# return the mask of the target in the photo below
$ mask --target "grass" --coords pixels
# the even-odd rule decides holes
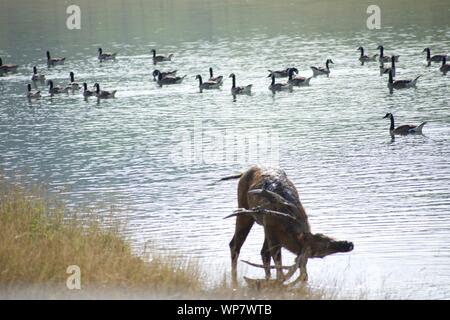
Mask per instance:
[[[136,255],[122,236],[120,225],[114,224],[107,226],[94,217],[85,217],[72,213],[68,214],[61,202],[48,200],[40,189],[28,190],[13,184],[8,184],[0,178],[0,297],[7,298],[146,298],[255,299],[330,299],[338,297],[336,293],[321,289],[312,289],[306,285],[293,288],[282,287],[273,285],[261,288],[255,288],[244,285],[236,291],[229,286],[225,274],[222,283],[212,284],[201,269],[198,262],[188,258],[176,257],[149,249],[141,256]],[[66,284],[67,278],[71,275],[65,272],[70,265],[78,265],[81,271],[81,290],[68,290]]]

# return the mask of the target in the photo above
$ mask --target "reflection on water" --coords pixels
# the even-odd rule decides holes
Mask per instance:
[[[382,30],[365,30],[367,1],[250,1],[243,3],[232,1],[109,1],[107,6],[80,0],[83,18],[81,31],[65,30],[65,3],[58,1],[43,1],[3,1],[0,5],[0,56],[8,63],[21,64],[18,74],[0,78],[0,169],[5,176],[43,183],[52,191],[62,193],[72,207],[114,204],[130,220],[128,234],[137,248],[149,240],[157,240],[162,247],[201,258],[204,263],[218,269],[229,270],[228,243],[234,231],[234,221],[221,219],[236,208],[236,181],[216,183],[217,179],[245,169],[253,163],[280,165],[298,187],[313,230],[355,242],[355,250],[350,254],[333,256],[309,262],[310,285],[337,283],[341,289],[352,294],[367,289],[373,297],[449,298],[450,286],[450,164],[450,116],[448,110],[449,79],[440,74],[436,65],[427,69],[422,49],[429,45],[436,53],[448,52],[450,29],[446,1],[379,3],[382,10]],[[81,93],[48,97],[29,103],[24,94],[34,65],[58,84],[67,84],[72,70],[78,82],[100,83],[105,90],[118,90],[116,99],[84,102]],[[422,73],[417,89],[389,93],[386,76],[380,77],[377,62],[360,65],[356,48],[362,45],[372,54],[381,42],[389,53],[401,54],[397,69],[397,78],[413,78]],[[271,95],[267,70],[296,66],[303,77],[312,75],[310,65],[323,65],[327,58],[334,59],[330,76],[312,78],[311,86]],[[161,69],[177,69],[180,76],[188,75],[182,84],[160,88],[152,81],[151,48],[162,54],[174,53],[173,63],[161,64]],[[428,122],[424,129],[425,136],[400,137],[392,141],[388,132],[389,121],[381,118],[388,112],[395,114],[397,124]],[[261,227],[254,227],[241,253],[242,259],[258,261],[263,237]],[[207,76],[209,67],[224,78],[223,89],[199,92],[195,74]],[[231,96],[229,73],[236,73],[238,85],[253,84],[252,96]],[[45,51],[48,47],[57,56],[67,56],[66,64],[48,70],[45,64]],[[117,61],[99,64],[96,56],[99,45],[105,50],[119,52]],[[262,276],[262,272],[242,267],[240,275]]]

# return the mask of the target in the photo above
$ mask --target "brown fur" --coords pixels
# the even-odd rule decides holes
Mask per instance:
[[[284,171],[280,169],[258,167],[254,166],[241,175],[232,177],[240,179],[238,185],[238,207],[248,209],[261,208],[281,212],[287,214],[293,218],[280,215],[260,214],[257,210],[251,214],[237,214],[235,233],[230,243],[232,266],[232,276],[233,284],[237,285],[237,260],[242,246],[255,221],[264,227],[265,238],[261,254],[267,280],[270,278],[270,258],[274,260],[277,272],[277,280],[284,280],[284,275],[282,271],[281,254],[282,247],[297,255],[302,279],[307,280],[306,265],[308,257],[323,257],[332,253],[349,251],[353,249],[353,244],[343,241],[337,241],[320,234],[312,234],[306,213],[299,199],[298,192],[294,185],[287,177]]]

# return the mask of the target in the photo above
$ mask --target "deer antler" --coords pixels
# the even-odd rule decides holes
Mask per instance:
[[[253,194],[258,195],[267,199],[270,203],[274,204],[278,203],[282,205],[286,206],[290,208],[295,212],[297,216],[302,216],[302,215],[297,206],[291,202],[287,200],[282,196],[272,191],[265,189],[255,189],[248,191],[248,194]]]
[[[240,208],[234,211],[233,214],[227,215],[229,216],[224,217],[224,219],[235,216],[244,215],[260,214],[264,214],[276,216],[290,219],[297,222],[299,221],[294,217],[288,214],[277,211],[270,210],[259,207],[258,207],[250,209]]]

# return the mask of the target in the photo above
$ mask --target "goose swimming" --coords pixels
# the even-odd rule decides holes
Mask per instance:
[[[1,58],[0,59],[0,75],[8,73],[13,73],[17,71],[18,65],[14,64],[3,64],[3,62]]]
[[[44,74],[38,74],[36,66],[34,66],[33,69],[33,74],[31,78],[31,81],[35,82],[40,81],[45,81],[46,78]]]
[[[208,81],[204,82],[203,83],[201,75],[198,75],[194,78],[197,80],[199,80],[199,85],[200,91],[201,93],[203,89],[209,90],[210,89],[219,89],[220,87],[220,83],[212,81]]]
[[[102,48],[98,48],[98,58],[100,62],[106,61],[109,60],[115,60],[116,58],[117,53],[116,52],[114,53],[103,52]]]
[[[100,90],[100,85],[97,83],[95,83],[94,86],[96,89],[95,94],[98,99],[104,99],[115,98],[115,93],[116,95],[117,90],[110,91]]]
[[[312,77],[307,78],[298,76],[294,78],[293,79],[293,75],[294,73],[298,74],[298,69],[296,68],[290,68],[289,73],[288,84],[290,84],[293,86],[309,86],[310,82],[310,81]]]
[[[359,60],[361,62],[362,66],[365,62],[376,61],[378,54],[373,54],[375,55],[369,56],[364,54],[364,48],[362,46],[357,49],[358,50],[360,51],[360,55]]]
[[[317,67],[313,66],[309,67],[312,69],[314,77],[320,75],[327,75],[328,78],[330,73],[329,64],[334,64],[332,60],[331,59],[327,59],[325,64],[325,68],[321,67]]]
[[[156,50],[154,49],[151,50],[153,56],[152,57],[154,64],[156,64],[158,62],[171,61],[173,54],[170,54],[170,55],[166,57],[167,56],[158,55],[157,57],[156,53]]]
[[[393,88],[394,89],[403,89],[416,87],[416,84],[417,80],[422,76],[420,75],[412,80],[395,80],[394,82],[393,77],[392,70],[390,70],[389,73],[388,87],[392,93]]]
[[[271,74],[273,75],[270,76],[272,80],[271,83],[268,88],[274,93],[274,92],[279,91],[284,91],[289,90],[287,91],[292,91],[292,84],[288,83],[275,83],[275,75]]]
[[[52,58],[49,51],[46,52],[47,60],[47,64],[48,66],[63,65],[65,62],[66,57],[62,57]]]
[[[431,64],[431,62],[441,62],[445,57],[446,59],[447,55],[435,55],[431,56],[431,51],[428,47],[424,49],[423,52],[426,52],[426,61],[428,62],[428,66],[432,65]]]
[[[252,84],[251,84],[244,86],[236,86],[236,77],[234,73],[233,73],[228,76],[232,78],[232,84],[231,91],[232,95],[245,94],[249,95],[251,94]]]
[[[211,66],[209,69],[210,77],[208,81],[211,81],[220,83],[221,86],[223,81],[223,76],[220,76],[214,77],[213,73],[213,69]]]
[[[380,45],[376,48],[380,50],[379,61],[382,62],[387,62],[391,61],[391,56],[385,55],[384,54],[384,47],[381,45]],[[398,62],[399,58],[399,55],[393,55],[394,59],[395,57],[395,62]]]
[[[28,99],[39,99],[41,96],[41,91],[33,90],[32,89],[31,84],[28,84],[27,87],[27,95]]]
[[[186,75],[182,77],[174,76],[170,75],[166,75],[164,78],[163,75],[159,70],[154,70],[153,75],[155,77],[157,77],[157,84],[161,87],[163,86],[161,85],[166,85],[177,84],[181,83],[186,76]]]
[[[399,135],[418,134],[422,134],[422,132],[423,126],[428,122],[424,122],[417,126],[418,125],[402,125],[396,128],[395,127],[394,121],[394,117],[392,113],[388,113],[382,118],[390,118],[390,127],[389,131],[391,135]]]

